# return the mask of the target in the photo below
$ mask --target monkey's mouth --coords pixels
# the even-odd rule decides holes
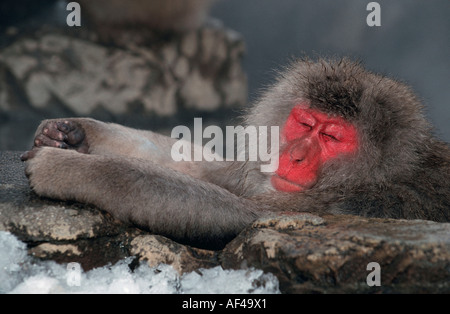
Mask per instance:
[[[274,174],[271,178],[271,183],[274,188],[279,191],[286,192],[296,192],[303,191],[308,188],[306,188],[297,184],[287,180],[287,179],[283,178],[276,174]]]

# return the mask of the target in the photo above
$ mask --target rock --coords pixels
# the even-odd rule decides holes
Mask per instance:
[[[199,72],[195,71],[190,78],[183,86],[180,92],[181,96],[186,99],[186,106],[189,108],[194,109],[196,108],[202,110],[215,110],[219,109],[220,105],[220,96],[215,92],[215,88],[212,81],[205,79]]]
[[[0,119],[5,120],[0,127],[0,133],[10,133],[9,129],[22,125],[38,124],[41,119],[68,116],[88,116],[107,121],[123,123],[133,127],[156,130],[163,126],[190,125],[194,116],[215,119],[224,117],[224,113],[234,116],[237,107],[243,107],[247,102],[247,80],[241,66],[241,60],[245,50],[242,38],[219,23],[210,22],[193,31],[164,37],[146,30],[124,29],[117,32],[112,38],[104,39],[88,28],[75,30],[49,25],[10,36],[6,35],[8,44],[0,45]],[[32,133],[22,134],[19,130],[16,134],[17,141],[0,143],[0,149],[25,149],[24,143],[31,143]]]
[[[145,1],[135,0],[127,1],[126,6],[121,0],[98,0],[94,1],[84,0],[80,0],[81,7],[86,11],[90,19],[90,22],[94,22],[98,28],[105,27],[111,31],[130,26],[153,29],[161,31],[170,31],[183,32],[197,28],[202,24],[208,12],[213,0],[157,0]]]
[[[156,235],[142,235],[134,238],[131,242],[131,250],[130,251],[131,255],[138,256],[140,260],[144,260],[147,261],[150,267],[155,267],[161,263],[168,264],[170,265],[181,274],[186,272],[190,272],[202,268],[211,268],[218,265],[217,257],[217,253],[213,251],[205,250],[191,247],[179,244],[164,237]]]
[[[416,220],[371,219],[354,216],[328,216],[320,217],[308,213],[262,219],[257,221],[243,232],[224,249],[221,255],[221,260],[224,267],[237,268],[251,266],[276,275],[280,282],[280,291],[288,293],[450,293],[450,224]],[[370,262],[377,262],[381,268],[381,286],[368,286],[366,281],[370,272],[366,268]]]
[[[225,98],[229,90],[220,90],[223,80],[231,84],[230,79],[244,87],[246,86],[246,77],[239,66],[242,55],[242,40],[233,35],[228,36],[225,28],[214,28],[214,26],[205,26],[198,30],[190,32],[158,45],[147,46],[137,45],[131,41],[120,47],[107,46],[97,40],[92,40],[90,34],[77,35],[62,33],[54,29],[37,29],[34,34],[24,35],[8,46],[0,50],[0,65],[6,68],[13,76],[6,83],[22,86],[31,107],[44,110],[52,107],[51,102],[57,100],[59,105],[78,115],[92,115],[100,107],[115,115],[127,114],[129,104],[133,102],[148,103],[155,89],[162,88],[172,95],[174,89],[181,91],[179,100],[171,96],[170,111],[161,111],[157,104],[145,107],[145,111],[160,116],[175,115],[177,105],[199,110],[212,110],[225,105]],[[12,95],[8,95],[8,86],[1,88],[0,92],[7,101],[1,105],[4,110],[15,106]],[[235,105],[245,105],[247,96],[240,93],[241,99],[235,101]],[[236,69],[233,75],[229,75],[229,68]]]
[[[279,279],[281,291],[285,293],[450,293],[450,224],[418,220],[377,219],[343,215],[327,215],[320,217],[309,213],[279,214],[257,220],[233,240],[221,251],[208,251],[180,244],[160,235],[154,235],[116,220],[109,215],[92,206],[69,202],[62,202],[39,198],[30,190],[18,152],[0,152],[0,231],[9,231],[27,244],[29,254],[41,259],[50,259],[62,263],[79,262],[85,270],[115,262],[125,257],[134,256],[137,262],[146,261],[151,267],[162,263],[171,265],[180,273],[190,272],[202,268],[211,268],[219,265],[227,269],[256,268],[275,275]],[[372,261],[380,265],[381,286],[369,286],[366,281],[373,269],[367,267]]]
[[[190,32],[185,35],[181,40],[181,53],[186,57],[190,58],[194,58],[195,55],[197,50],[198,44],[198,33],[194,32]]]

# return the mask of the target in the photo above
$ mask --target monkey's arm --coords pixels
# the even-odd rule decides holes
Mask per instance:
[[[123,221],[132,223],[145,228],[153,232],[191,243],[209,247],[224,244],[238,234],[242,229],[264,213],[258,210],[253,202],[241,198],[217,186],[160,166],[142,159],[111,156],[82,154],[74,151],[46,147],[37,149],[33,157],[27,161],[26,171],[33,189],[39,195],[62,200],[73,200],[95,205]]]

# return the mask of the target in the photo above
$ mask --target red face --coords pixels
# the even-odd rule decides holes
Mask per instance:
[[[340,117],[331,117],[320,111],[308,108],[308,106],[303,103],[293,108],[283,128],[281,135],[281,142],[279,164],[278,169],[271,179],[272,184],[276,190],[287,192],[293,192],[302,191],[311,188],[317,181],[318,172],[321,166],[326,162],[343,154],[349,154],[355,152],[358,146],[357,135],[355,127]]]

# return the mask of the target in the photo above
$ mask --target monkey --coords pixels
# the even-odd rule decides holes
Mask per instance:
[[[94,1],[84,0],[80,0],[79,2],[89,21],[100,31],[105,31],[105,28],[111,28],[115,30],[122,28],[135,27],[145,28],[162,32],[185,32],[194,30],[200,26],[204,22],[208,12],[214,0],[133,0],[125,2],[117,0],[98,0]]]
[[[116,124],[102,122],[87,118],[44,120],[37,129],[33,148],[20,157],[26,162],[25,171],[33,190],[40,196],[61,200],[69,200],[92,204],[125,222],[194,246],[217,249],[222,247],[258,218],[278,212],[310,212],[320,214],[345,214],[384,218],[419,219],[448,222],[450,205],[450,149],[448,144],[436,138],[431,125],[425,117],[421,102],[407,85],[382,75],[366,70],[361,63],[345,58],[312,60],[304,58],[293,61],[281,71],[273,85],[265,90],[257,101],[246,110],[243,116],[244,125],[265,126],[280,126],[278,168],[272,172],[264,173],[259,170],[260,161],[174,162],[170,156],[170,149],[175,140],[149,131],[137,130]],[[254,143],[243,143],[248,147]]]

